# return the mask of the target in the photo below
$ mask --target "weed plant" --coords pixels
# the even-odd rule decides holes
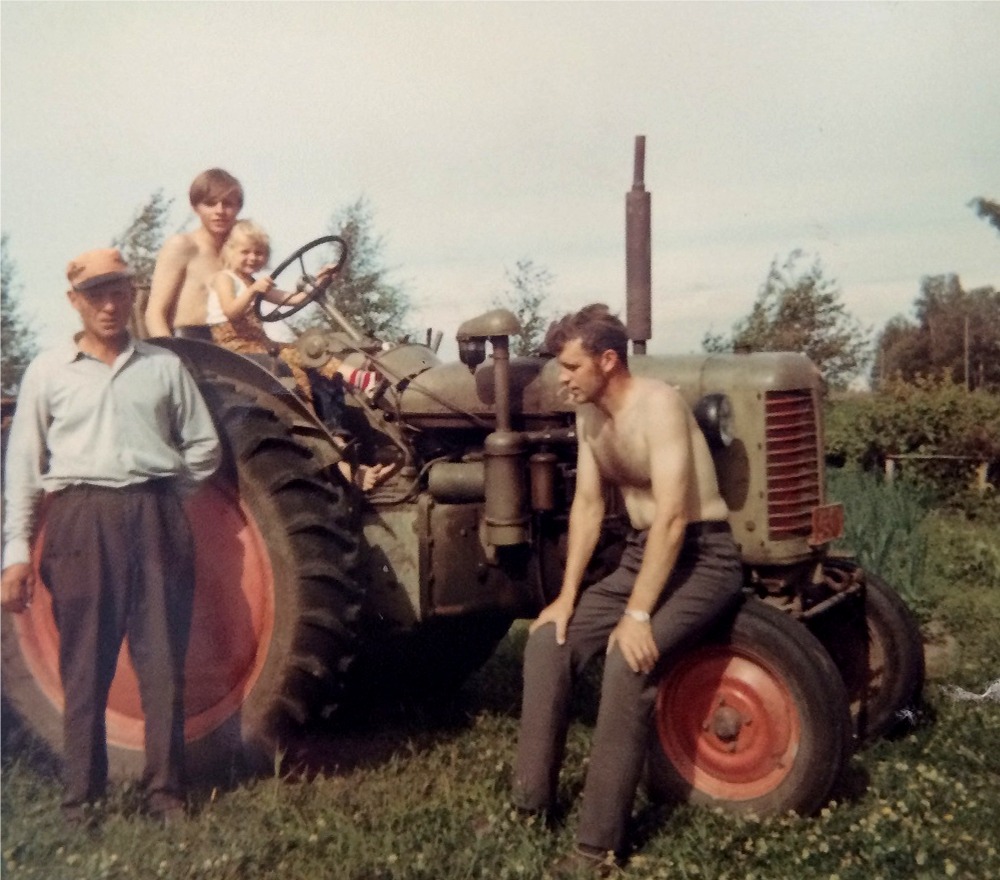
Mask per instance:
[[[845,535],[837,546],[855,553],[861,565],[891,583],[914,610],[925,611],[922,597],[928,548],[926,532],[923,526],[929,510],[929,498],[925,489],[904,480],[889,482],[856,468],[827,469],[827,493],[830,500],[842,502],[845,508]]]
[[[926,523],[932,551],[928,556],[926,600],[933,609],[935,619],[958,638],[961,652],[954,665],[952,681],[961,687],[981,693],[990,683],[1000,679],[1000,556],[995,525],[977,521],[971,522],[953,515],[934,513]],[[1000,724],[993,731],[994,737],[1000,736]]]
[[[509,782],[520,700],[520,664],[526,625],[518,622],[485,667],[470,680],[455,702],[437,712],[388,710],[347,732],[317,732],[309,744],[322,758],[296,772],[293,749],[271,775],[223,789],[196,787],[188,821],[163,829],[143,817],[136,788],[116,786],[100,812],[104,820],[93,836],[68,831],[61,823],[58,807],[60,792],[51,762],[6,719],[2,775],[2,875],[5,880],[93,880],[104,878],[238,880],[540,880],[573,843],[597,696],[592,678],[579,693],[560,786],[559,812],[552,828],[517,815],[510,806]],[[927,685],[924,711],[899,738],[877,742],[853,757],[832,801],[815,816],[741,817],[680,805],[637,802],[627,876],[643,880],[941,880],[982,880],[1000,876],[1000,749],[1000,703],[954,699],[945,685],[957,685],[980,694],[1000,673],[1000,584],[995,567],[987,578],[967,551],[990,538],[988,526],[933,512],[919,522],[927,546],[921,582],[922,601],[958,638],[961,653],[948,679]],[[911,532],[897,526],[893,545]]]

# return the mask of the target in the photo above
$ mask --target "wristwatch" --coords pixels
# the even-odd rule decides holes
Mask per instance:
[[[651,619],[649,612],[629,608],[625,608],[624,615],[642,623],[649,623]]]

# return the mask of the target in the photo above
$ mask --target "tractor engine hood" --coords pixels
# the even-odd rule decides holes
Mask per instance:
[[[655,377],[677,387],[693,409],[704,395],[724,391],[735,400],[745,397],[749,405],[759,393],[787,389],[819,389],[820,379],[817,369],[804,355],[792,353],[759,353],[755,354],[713,354],[670,356],[631,356],[629,362],[633,374]],[[488,359],[472,373],[461,363],[442,364],[425,369],[405,385],[398,410],[403,420],[419,427],[467,427],[486,421],[491,427],[495,420],[493,361]],[[522,430],[538,429],[550,425],[565,425],[576,409],[560,386],[558,362],[552,357],[517,357],[510,360],[511,389],[510,400],[512,421]]]
[[[426,370],[407,383],[402,393],[398,409],[403,421],[418,427],[457,427],[492,426],[496,419],[493,360],[488,360],[471,373],[466,366],[458,362],[439,365]],[[530,429],[552,424],[565,424],[575,410],[558,385],[558,366],[554,359],[539,357],[517,357],[510,360],[510,402],[512,419],[520,429]]]

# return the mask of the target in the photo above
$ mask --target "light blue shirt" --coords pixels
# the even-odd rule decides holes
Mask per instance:
[[[4,489],[5,507],[3,567],[30,560],[30,542],[40,494],[79,484],[121,487],[161,478],[176,478],[182,491],[209,477],[219,465],[221,454],[218,438],[210,414],[192,377],[174,353],[134,339],[110,366],[80,350],[75,342],[41,353],[25,370],[8,441]]]

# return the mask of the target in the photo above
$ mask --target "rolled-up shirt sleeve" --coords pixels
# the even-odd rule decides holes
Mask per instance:
[[[39,500],[43,492],[42,476],[45,471],[47,457],[46,432],[50,419],[44,389],[45,373],[35,361],[28,368],[24,374],[16,408],[9,433],[4,472],[3,568],[18,563],[29,562],[31,542]]]

